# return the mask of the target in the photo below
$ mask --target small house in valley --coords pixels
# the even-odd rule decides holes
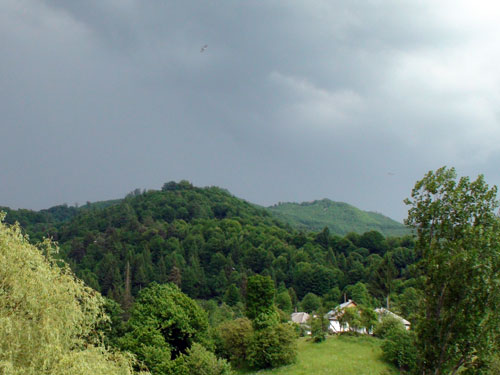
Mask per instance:
[[[292,313],[291,318],[292,322],[297,324],[301,326],[302,329],[305,334],[310,335],[311,333],[310,318],[311,318],[310,314],[309,314],[305,312],[296,312]]]
[[[365,328],[358,328],[354,329],[350,327],[348,323],[342,321],[342,318],[346,310],[352,308],[357,308],[357,304],[353,301],[349,299],[349,300],[339,305],[335,308],[327,313],[327,317],[329,321],[329,333],[340,333],[354,330],[359,333],[367,333]]]

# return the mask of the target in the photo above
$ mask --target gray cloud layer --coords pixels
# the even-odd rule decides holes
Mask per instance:
[[[136,188],[159,188],[164,181],[186,178],[198,185],[219,185],[248,200],[266,205],[282,201],[302,201],[327,197],[402,219],[405,215],[403,200],[423,173],[443,165],[455,165],[462,174],[484,173],[490,183],[500,183],[496,167],[500,137],[499,114],[500,48],[495,41],[499,9],[488,2],[445,2],[378,1],[356,2],[332,1],[269,1],[265,2],[97,0],[91,1],[45,0],[4,0],[0,5],[0,138],[0,205],[40,209],[64,202],[84,202],[119,197]]]

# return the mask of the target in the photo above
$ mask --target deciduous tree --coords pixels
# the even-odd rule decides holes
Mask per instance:
[[[434,172],[428,172],[423,179],[417,182],[411,194],[411,198],[405,201],[410,207],[406,223],[416,229],[418,238],[416,246],[417,255],[421,258],[419,265],[423,279],[423,301],[417,325],[417,342],[419,353],[419,374],[436,374],[477,373],[486,367],[499,335],[500,319],[500,283],[498,271],[500,266],[500,227],[498,217],[494,214],[498,204],[496,197],[497,188],[487,186],[482,175],[472,182],[467,177],[457,178],[455,170],[444,167]]]

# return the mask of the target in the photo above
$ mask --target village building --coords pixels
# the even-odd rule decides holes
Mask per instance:
[[[291,314],[291,318],[292,322],[299,324],[307,324],[308,320],[310,319],[310,315],[308,313],[304,312],[295,312]]]
[[[291,314],[291,318],[292,322],[300,325],[303,330],[304,334],[310,335],[311,333],[310,318],[311,318],[310,314],[309,314],[305,312],[295,312]]]
[[[331,334],[346,332],[349,331],[353,331],[353,330],[348,323],[341,323],[341,318],[345,311],[345,309],[356,308],[357,304],[353,301],[349,299],[349,300],[339,305],[334,309],[329,311],[326,315],[329,321],[329,327],[328,329]],[[359,328],[354,330],[359,333],[367,333],[365,328]]]
[[[358,306],[353,300],[348,300],[327,313],[326,316],[329,321],[329,332],[333,334],[345,332],[352,331],[363,334],[372,334],[371,330],[367,331],[364,327],[359,327],[354,328],[349,326],[348,322],[342,322],[342,317],[346,310],[350,308],[355,308]],[[384,316],[388,315],[393,317],[398,320],[404,325],[406,330],[409,330],[411,326],[410,322],[398,315],[392,312],[385,308],[381,307],[374,310],[377,314],[379,322]]]

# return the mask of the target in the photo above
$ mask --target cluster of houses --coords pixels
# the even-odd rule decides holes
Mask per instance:
[[[356,308],[357,304],[353,300],[348,300],[327,313],[326,316],[329,321],[329,332],[333,334],[345,332],[353,330],[348,323],[342,322],[341,318],[347,309],[352,308]],[[389,315],[398,320],[404,325],[407,330],[409,330],[411,323],[405,319],[385,308],[381,307],[374,310],[377,315],[379,320],[381,320],[383,316]],[[291,315],[291,321],[302,326],[308,327],[310,316],[307,312],[296,312]],[[364,334],[372,334],[364,328],[356,328],[355,331]]]

